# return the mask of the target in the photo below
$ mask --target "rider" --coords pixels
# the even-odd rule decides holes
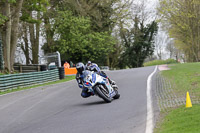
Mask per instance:
[[[89,91],[85,88],[83,88],[83,81],[82,83],[83,77],[83,71],[87,70],[86,69],[86,66],[81,62],[80,62],[76,64],[77,74],[76,75],[76,79],[80,88],[82,88],[81,96],[84,98],[86,98],[92,95],[95,95],[91,92],[87,92]]]
[[[114,85],[115,83],[115,81],[111,80],[106,74],[105,72],[100,70],[100,69],[96,63],[91,63],[93,62],[89,61],[88,62],[86,65],[86,69],[88,70],[97,72],[97,73],[105,78],[109,78],[108,79],[111,85]]]
[[[100,69],[97,64],[93,63],[90,62],[92,61],[88,61],[88,64],[87,62],[86,66],[81,62],[77,63],[76,68],[77,70],[76,79],[80,88],[82,88],[82,91],[81,96],[85,98],[90,97],[88,96],[95,95],[91,92],[88,92],[88,90],[84,88],[83,87],[83,82],[82,84],[83,76],[83,71],[88,70],[98,72],[96,73],[108,79],[111,85],[113,85],[116,83],[113,81],[109,79],[111,78],[108,78],[108,76],[102,71],[100,71]]]

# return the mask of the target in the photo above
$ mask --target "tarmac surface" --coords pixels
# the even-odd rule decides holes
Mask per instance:
[[[119,91],[121,95],[120,99],[114,100],[110,103],[105,103],[101,98],[94,96],[85,99],[80,96],[81,90],[78,86],[75,80],[67,82],[41,87],[31,89],[0,96],[0,133],[144,133],[146,128],[147,106],[146,90],[147,88],[147,77],[153,72],[155,67],[146,67],[142,68],[112,71],[105,71],[111,79],[115,80],[119,87]],[[152,105],[156,106],[156,102]]]

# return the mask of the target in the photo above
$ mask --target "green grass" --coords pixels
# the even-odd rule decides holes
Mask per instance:
[[[166,60],[155,60],[147,62],[142,65],[147,66],[152,66],[166,64],[173,64],[177,63],[176,60],[172,59],[168,59]]]
[[[173,85],[173,89],[178,93],[186,93],[188,90],[193,95],[197,97],[200,97],[200,63],[186,63],[182,64],[179,64],[168,66],[172,69],[167,71],[162,71],[162,75],[171,81],[172,85]]]
[[[200,105],[193,105],[193,107],[191,108],[185,108],[185,106],[182,106],[176,109],[170,110],[171,111],[166,114],[168,115],[164,114],[165,116],[162,122],[160,123],[159,123],[158,127],[154,129],[154,133],[200,133],[200,112],[199,114],[200,109]]]
[[[2,91],[0,91],[0,95],[6,94],[9,93],[18,91],[23,90],[34,88],[42,86],[50,85],[60,83],[69,81],[75,79],[75,76],[73,75],[71,76],[66,76],[65,79],[60,80],[47,83],[36,85],[25,87],[19,87],[15,89],[9,89]]]
[[[200,133],[200,105],[195,104],[192,108],[185,108],[185,106],[177,107],[176,109],[174,108],[169,108],[168,110],[162,111],[160,115],[161,117],[159,121],[158,123],[157,121],[157,129],[156,127],[154,133]],[[172,69],[165,71],[161,71],[162,77],[163,76],[169,80],[172,85],[172,88],[177,95],[186,97],[186,92],[189,91],[191,100],[194,101],[195,99],[199,100],[200,98],[200,63],[185,63],[183,64],[176,64],[170,65],[168,66]]]

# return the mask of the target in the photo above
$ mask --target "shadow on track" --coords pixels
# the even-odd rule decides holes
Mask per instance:
[[[103,101],[96,101],[88,103],[81,103],[74,105],[77,106],[92,106],[97,105],[108,104],[106,102],[102,100]]]

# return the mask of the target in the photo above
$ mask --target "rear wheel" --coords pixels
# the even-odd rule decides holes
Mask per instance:
[[[105,102],[110,103],[112,100],[112,98],[110,98],[108,89],[107,89],[102,86],[96,86],[96,88],[95,88],[97,93]]]

